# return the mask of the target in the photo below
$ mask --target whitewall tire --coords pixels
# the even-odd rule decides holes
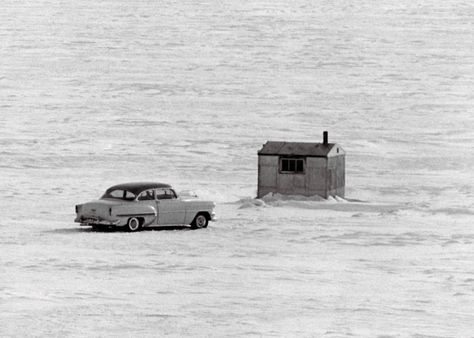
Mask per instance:
[[[139,219],[135,217],[133,217],[129,219],[126,226],[126,230],[130,232],[135,232],[140,230],[141,228],[141,224]]]

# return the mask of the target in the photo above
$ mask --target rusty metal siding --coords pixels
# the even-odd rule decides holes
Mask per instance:
[[[321,195],[325,195],[326,185],[326,178],[327,158],[307,158],[307,170],[308,174],[307,181],[307,188],[306,195],[311,196],[316,194]]]
[[[328,185],[327,191],[328,196],[333,196],[338,195],[336,196],[344,197],[345,193],[345,155],[338,155],[340,156],[335,156],[328,158],[328,169],[329,177],[327,181]]]
[[[258,188],[257,197],[262,197],[271,192],[277,190],[277,178],[278,172],[279,160],[278,156],[258,156]]]
[[[338,179],[339,185],[338,183],[337,191],[337,195],[344,198],[345,196],[345,184],[346,186],[345,177],[345,156],[343,155],[338,157],[337,171]]]
[[[328,157],[338,156],[345,155],[345,151],[344,150],[340,145],[336,143],[331,149],[327,156]]]
[[[306,195],[306,174],[296,174],[278,173],[277,180],[277,187],[276,192],[289,195]]]

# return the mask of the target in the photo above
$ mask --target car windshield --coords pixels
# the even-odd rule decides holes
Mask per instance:
[[[106,191],[104,195],[100,198],[103,199],[117,199],[130,201],[135,199],[136,195],[133,193],[129,191],[121,189],[113,189],[115,190],[110,190]]]

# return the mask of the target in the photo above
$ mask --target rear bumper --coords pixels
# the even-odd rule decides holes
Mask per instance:
[[[99,218],[78,217],[74,220],[74,222],[78,223],[82,226],[92,226],[96,225],[109,226],[115,226],[119,225],[120,221],[118,220],[107,220]]]
[[[216,221],[217,220],[215,212],[212,212],[211,215],[211,219],[209,220],[213,221]]]

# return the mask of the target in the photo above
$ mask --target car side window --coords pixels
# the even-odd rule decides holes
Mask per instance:
[[[114,190],[109,190],[100,198],[109,198],[125,200],[130,201],[135,199],[136,195],[133,193],[129,191],[120,189],[116,189]]]
[[[158,200],[167,199],[175,199],[176,197],[176,195],[173,190],[164,188],[161,188],[156,190],[156,197]]]
[[[165,193],[164,189],[156,189],[156,199],[161,200],[161,199],[165,199]]]
[[[113,190],[115,191],[111,191],[108,195],[109,197],[116,198],[124,198],[125,191],[121,190]]]
[[[131,201],[135,199],[136,195],[131,192],[127,191],[124,191],[124,199],[127,200]]]
[[[168,194],[170,197],[170,199],[176,199],[177,197],[175,192],[173,191],[175,190],[170,189],[166,189]]]
[[[138,200],[154,200],[155,198],[154,194],[154,190],[152,189],[148,189],[150,190],[146,190],[140,193],[139,197],[138,195]]]

